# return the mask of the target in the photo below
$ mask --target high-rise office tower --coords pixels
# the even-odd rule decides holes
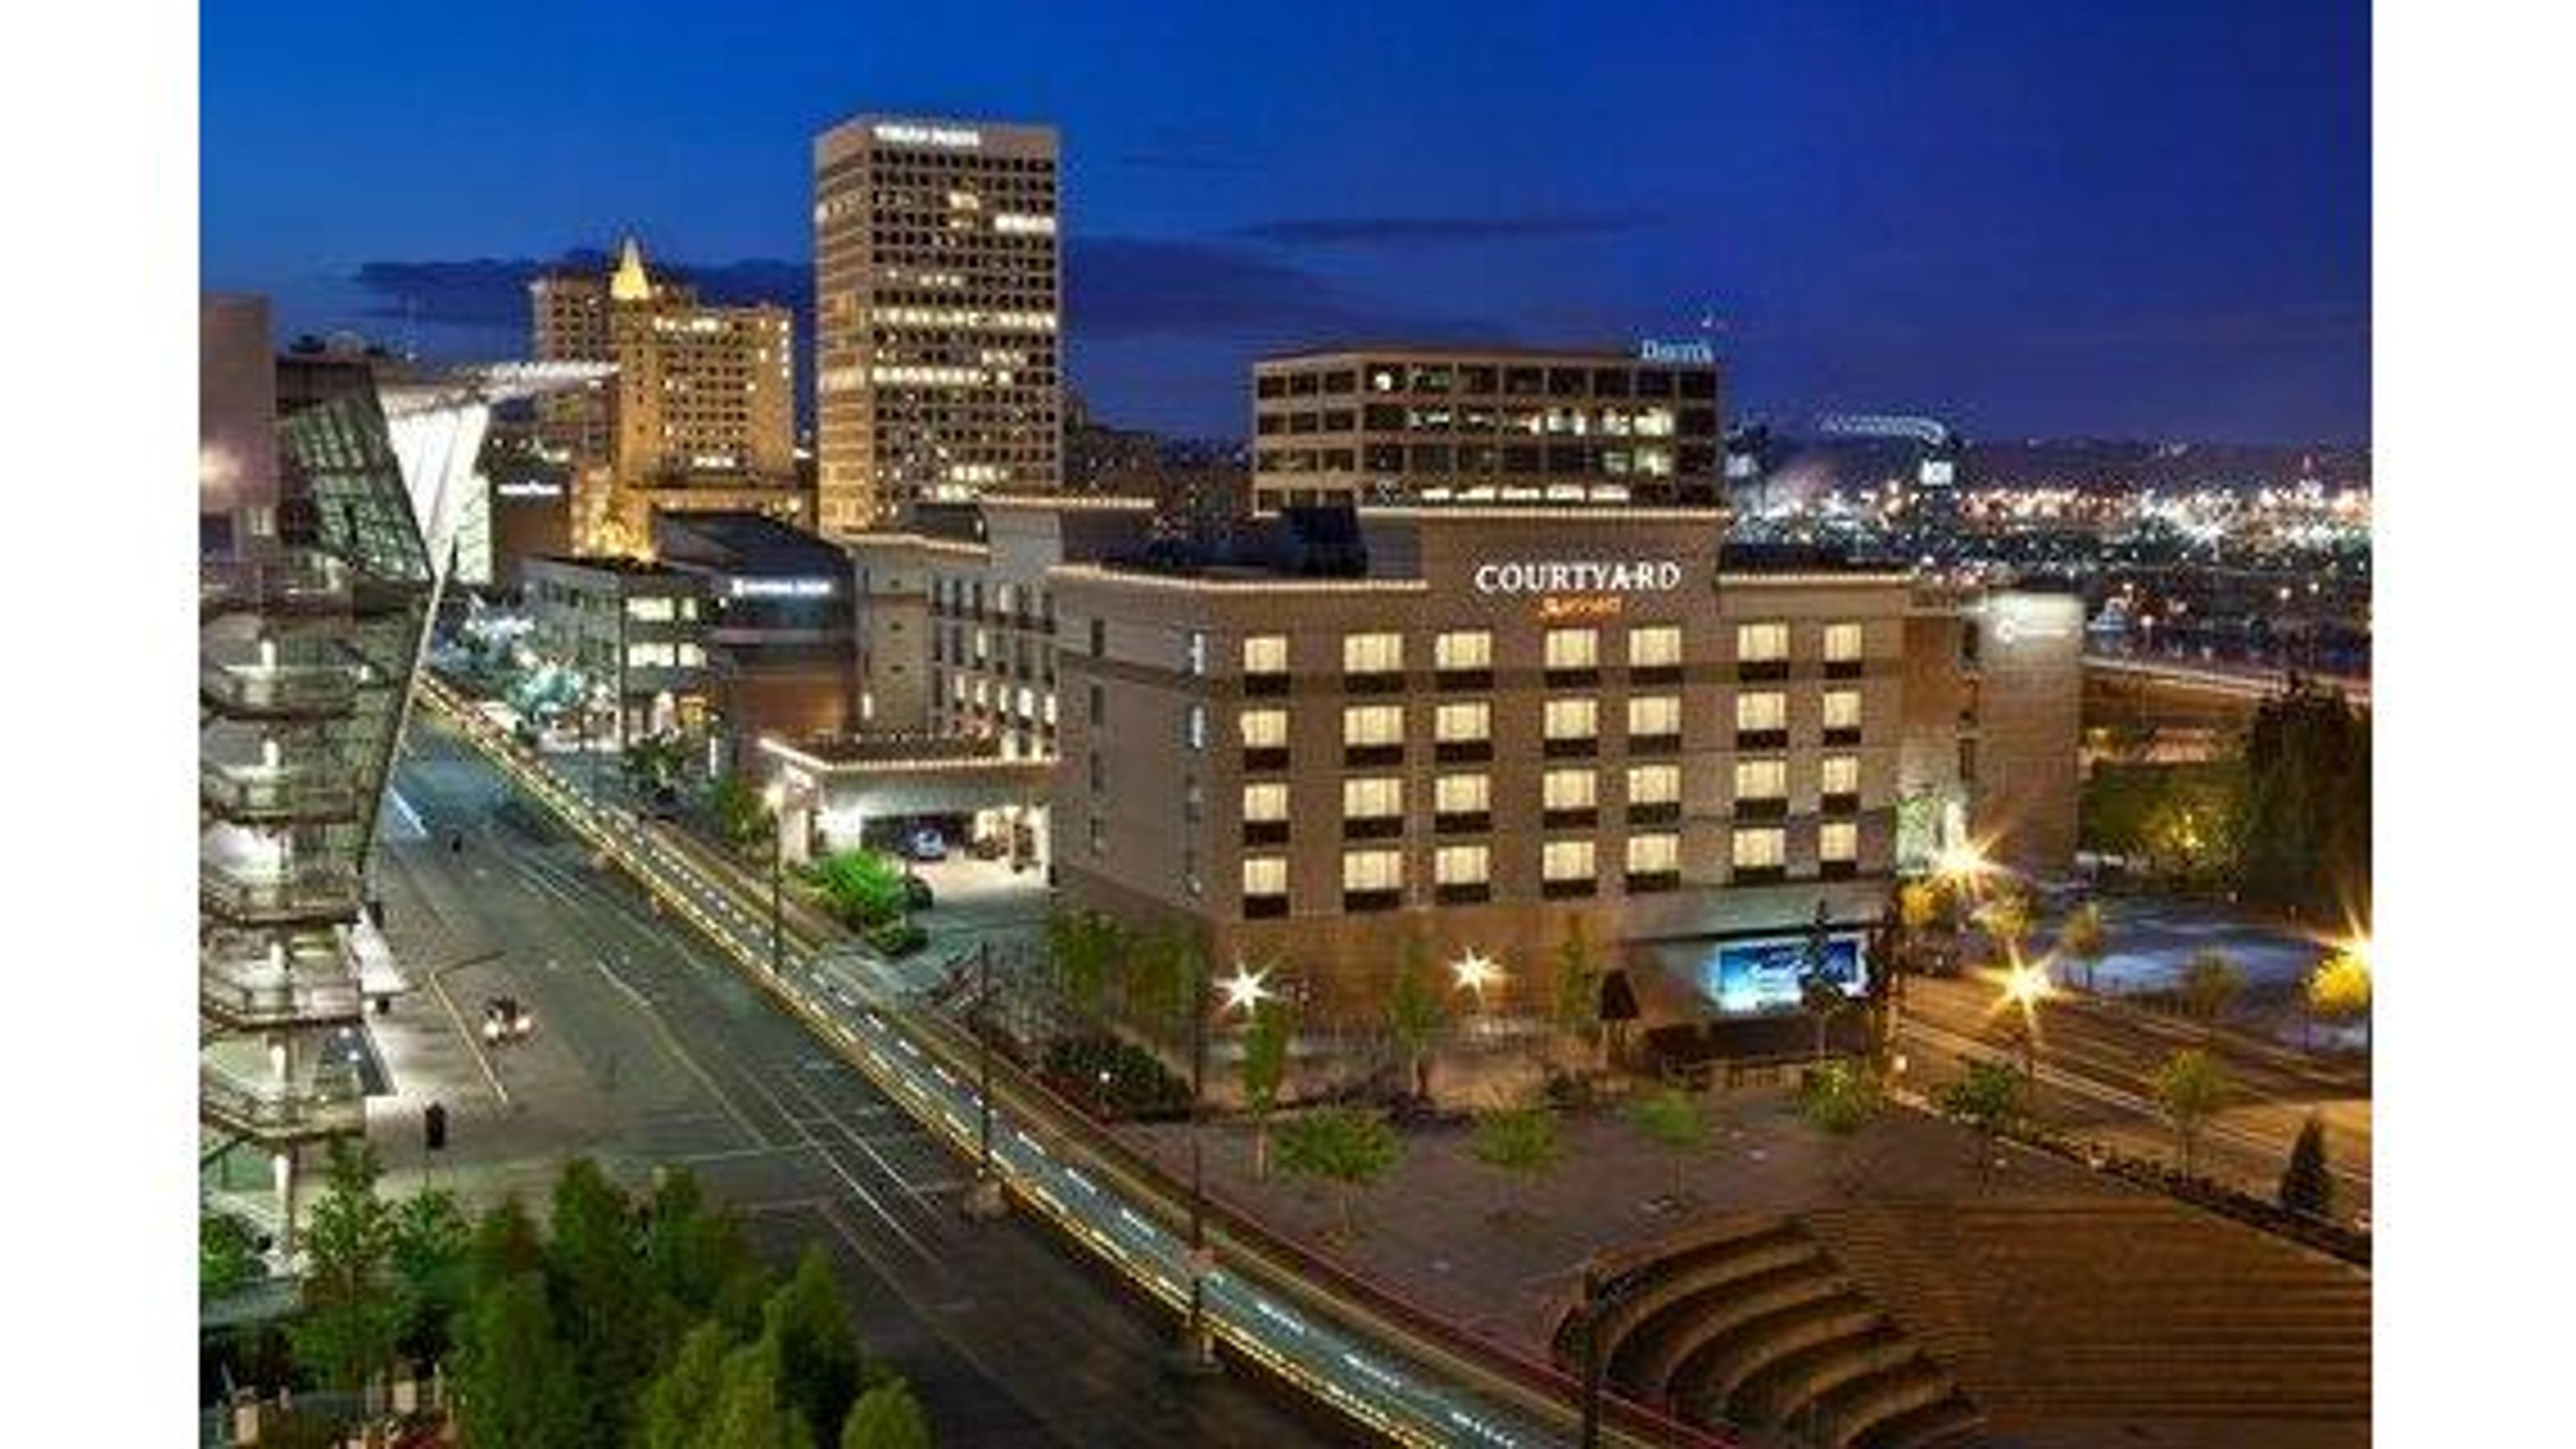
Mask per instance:
[[[792,315],[779,305],[722,306],[702,303],[688,285],[652,275],[636,242],[629,237],[614,268],[606,273],[552,273],[531,281],[534,352],[539,361],[614,362],[616,377],[591,389],[544,401],[539,421],[540,444],[574,470],[574,542],[583,553],[634,553],[648,549],[654,512],[755,509],[802,520],[805,506],[795,478]]]
[[[818,136],[814,144],[817,305],[818,523],[826,533],[855,532],[920,500],[1058,487],[1061,458],[1059,348],[1058,142],[1052,128],[861,115]]]

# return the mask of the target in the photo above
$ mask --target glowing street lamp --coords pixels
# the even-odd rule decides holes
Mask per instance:
[[[1469,991],[1475,996],[1479,1013],[1486,1008],[1486,989],[1500,983],[1505,974],[1494,960],[1471,948],[1451,964],[1458,989]]]
[[[1255,971],[1246,963],[1238,961],[1236,973],[1215,983],[1223,997],[1223,1010],[1230,1012],[1240,1011],[1247,1016],[1255,1015],[1261,1002],[1276,996],[1266,985],[1267,970]]]
[[[2039,1006],[2054,995],[2054,986],[2043,962],[2023,962],[2016,957],[2004,973],[2001,982],[2002,1004],[2017,1009],[2020,1017],[2019,1029],[2025,1078],[2035,1086],[2036,1074],[2035,1059]]]

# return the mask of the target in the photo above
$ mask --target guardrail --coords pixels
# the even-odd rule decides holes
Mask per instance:
[[[1369,1336],[1387,1337],[1407,1357],[1464,1373],[1544,1420],[1566,1424],[1579,1406],[1581,1385],[1558,1369],[1485,1338],[1302,1247],[1221,1196],[1207,1197],[1212,1245],[1258,1271],[1247,1276],[1265,1288],[1305,1302]],[[632,847],[588,817],[599,810],[530,760],[442,682],[423,679],[423,694],[476,744],[530,784],[578,835],[646,882],[674,896],[681,912],[746,969],[750,979],[830,1042],[855,1043],[847,1023],[835,1020],[770,968],[765,954],[736,941],[651,865],[628,858]],[[1175,1234],[1187,1217],[1187,1190],[1155,1163],[1014,1063],[995,1060],[994,1102],[997,1118],[1005,1106],[1063,1141]],[[1605,1394],[1600,1402],[1612,1443],[1726,1449],[1737,1441],[1675,1421],[1645,1406]],[[880,1019],[900,1023],[943,1067],[965,1076],[978,1070],[977,1046],[957,1025],[931,1014],[884,1011]],[[939,1112],[917,1107],[911,1094],[883,1080],[878,1083],[935,1133],[972,1156],[974,1139]],[[1297,1382],[1299,1376],[1243,1331],[1213,1320],[1210,1325],[1273,1370]],[[705,866],[690,862],[703,890],[735,894]],[[1077,1241],[1098,1252],[1076,1224],[1055,1208],[1049,1214]],[[1344,1397],[1303,1381],[1304,1390],[1357,1414]],[[1171,1289],[1151,1274],[1138,1280],[1154,1295],[1171,1303]],[[843,1054],[875,1081],[866,1053],[850,1049]],[[797,944],[810,954],[812,943],[800,930]]]
[[[330,555],[301,551],[267,558],[203,559],[200,564],[200,603],[206,607],[327,609],[345,607],[350,603],[352,574],[345,562]]]
[[[232,710],[249,713],[331,714],[352,708],[357,688],[355,672],[345,665],[311,664],[209,664],[201,665],[201,694]]]
[[[207,764],[200,767],[201,798],[210,808],[242,818],[339,816],[354,811],[358,793],[342,770],[306,766],[292,767],[240,766]]]
[[[200,1107],[220,1123],[255,1135],[324,1134],[364,1130],[364,1097],[353,1089],[328,1089],[295,1085],[245,1082],[215,1068],[200,1066]]]
[[[310,867],[283,874],[241,875],[207,864],[200,871],[201,897],[221,914],[245,921],[277,920],[341,914],[355,916],[361,906],[361,888],[356,874],[344,867]]]

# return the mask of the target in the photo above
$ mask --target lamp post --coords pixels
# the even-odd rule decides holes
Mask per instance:
[[[1490,1031],[1490,1025],[1486,1017],[1488,988],[1499,984],[1506,975],[1495,960],[1470,947],[1451,965],[1457,989],[1468,991],[1473,996],[1478,1020]]]
[[[991,948],[989,940],[978,944],[978,990],[970,1026],[976,1039],[978,1054],[978,1163],[975,1181],[963,1202],[967,1216],[978,1218],[997,1218],[1005,1208],[1000,1180],[993,1161],[993,1058],[990,1027],[991,991]]]
[[[2018,1010],[2024,1077],[2034,1095],[2037,1086],[2035,1066],[2038,1006],[2053,994],[2052,985],[2044,964],[2028,963],[2015,959],[2008,968],[2002,983],[2003,1000]]]
[[[769,812],[773,844],[771,882],[770,941],[771,968],[773,977],[783,976],[783,806],[786,800],[783,781],[774,780],[763,789],[762,799]]]
[[[1221,982],[1209,981],[1204,954],[1194,952],[1199,966],[1192,997],[1192,1073],[1189,1133],[1191,1167],[1189,1305],[1182,1359],[1185,1369],[1202,1372],[1213,1367],[1212,1339],[1205,1320],[1205,1279],[1214,1264],[1206,1243],[1203,1142],[1204,1099],[1210,1007],[1207,997],[1212,986],[1223,996],[1215,1011],[1228,1014],[1240,1009],[1249,1017],[1270,994],[1264,983],[1265,972],[1256,972],[1239,962],[1233,975]]]

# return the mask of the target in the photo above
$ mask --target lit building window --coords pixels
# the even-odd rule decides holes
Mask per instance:
[[[1242,819],[1249,822],[1273,822],[1287,819],[1288,787],[1283,782],[1247,783],[1242,790]]]
[[[1756,691],[1738,694],[1736,701],[1736,726],[1738,731],[1747,733],[1781,731],[1787,728],[1786,694],[1776,691]]]
[[[1437,707],[1435,718],[1435,739],[1443,743],[1463,743],[1483,741],[1490,737],[1490,705],[1483,702],[1444,703]]]
[[[1342,879],[1344,892],[1381,892],[1401,890],[1403,883],[1403,857],[1401,851],[1392,849],[1347,850],[1342,856]]]
[[[1381,819],[1399,816],[1403,813],[1403,780],[1399,777],[1365,777],[1348,779],[1343,782],[1343,814],[1346,819]]]
[[[1543,807],[1549,811],[1593,809],[1597,803],[1597,775],[1591,769],[1549,769],[1543,775]]]
[[[1288,874],[1287,861],[1283,856],[1245,857],[1241,862],[1242,890],[1247,897],[1271,897],[1286,895]]]
[[[1490,669],[1492,653],[1492,636],[1489,630],[1443,632],[1435,638],[1435,667],[1442,671],[1472,671]]]
[[[1653,625],[1633,629],[1628,636],[1628,663],[1633,668],[1643,668],[1677,666],[1681,663],[1681,631],[1677,625]]]
[[[1552,740],[1591,739],[1598,734],[1598,703],[1590,699],[1550,699],[1545,705],[1545,738]]]
[[[1598,631],[1590,628],[1549,629],[1545,635],[1545,667],[1549,670],[1580,670],[1596,668],[1598,664]]]
[[[1466,814],[1487,812],[1490,806],[1490,778],[1481,773],[1439,775],[1435,781],[1435,809],[1441,814]]]
[[[1680,768],[1672,764],[1631,765],[1627,771],[1627,798],[1630,804],[1642,805],[1674,803],[1680,799]]]
[[[1858,860],[1858,826],[1852,821],[1827,821],[1822,824],[1819,831],[1819,856],[1821,861],[1835,863],[1850,863]]]
[[[1389,705],[1345,706],[1343,713],[1343,741],[1346,747],[1369,747],[1401,744],[1404,737],[1404,712],[1401,706]]]
[[[1827,690],[1823,696],[1823,728],[1830,730],[1847,730],[1861,728],[1861,694],[1856,689]]]
[[[1675,833],[1657,832],[1630,836],[1625,844],[1626,871],[1634,876],[1667,873],[1678,870],[1679,838]]]
[[[1732,837],[1732,863],[1736,869],[1769,869],[1785,865],[1785,831],[1778,827],[1738,828]]]
[[[1680,731],[1681,706],[1677,695],[1633,696],[1627,702],[1628,729],[1629,735],[1649,737],[1678,735]]]
[[[1856,622],[1837,622],[1826,625],[1823,634],[1823,658],[1830,663],[1846,663],[1858,661],[1862,658],[1863,638],[1862,624]]]
[[[1734,768],[1735,797],[1740,801],[1772,801],[1784,798],[1787,792],[1787,766],[1781,759],[1746,759],[1737,761]]]
[[[1859,791],[1860,770],[1858,757],[1850,755],[1831,755],[1823,758],[1820,765],[1820,792],[1825,795],[1856,795]]]
[[[1277,749],[1286,747],[1288,738],[1288,717],[1286,709],[1257,708],[1240,711],[1240,726],[1243,746],[1252,749]]]
[[[1789,655],[1789,628],[1784,622],[1741,623],[1737,630],[1737,656],[1740,662],[1772,662],[1786,660]]]
[[[1192,630],[1187,632],[1185,646],[1185,664],[1187,673],[1192,676],[1204,676],[1207,669],[1207,637],[1204,631]]]
[[[1288,666],[1288,640],[1284,634],[1247,635],[1242,642],[1242,670],[1249,675],[1265,675],[1285,673]]]
[[[1552,840],[1544,844],[1542,852],[1542,877],[1548,881],[1590,880],[1596,873],[1594,844],[1590,839],[1577,840]]]
[[[1488,846],[1481,845],[1443,846],[1435,852],[1435,883],[1442,885],[1475,885],[1487,883],[1490,875],[1490,852]]]
[[[669,622],[677,617],[676,601],[667,597],[639,597],[626,600],[626,614],[631,619],[644,622]]]
[[[1400,672],[1403,668],[1403,636],[1392,631],[1344,635],[1342,642],[1343,668],[1347,674],[1380,674]]]
[[[1188,706],[1185,716],[1184,735],[1187,747],[1192,750],[1204,750],[1207,742],[1207,709],[1204,703],[1194,703]],[[1023,689],[1021,693],[1021,708],[1025,714],[1029,692]]]

